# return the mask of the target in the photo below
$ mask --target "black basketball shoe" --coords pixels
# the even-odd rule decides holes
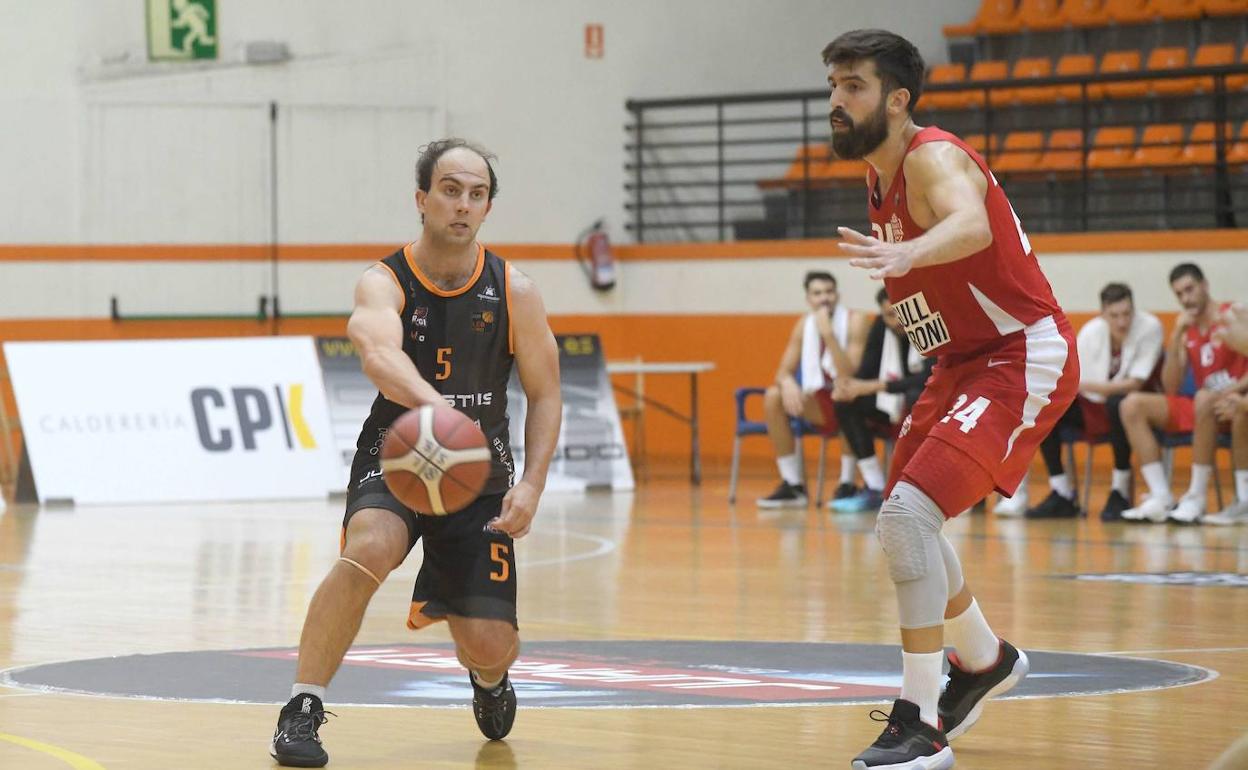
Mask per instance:
[[[857,495],[861,490],[854,484],[850,482],[841,482],[835,489],[832,499],[837,500]]]
[[[985,699],[1007,692],[1025,678],[1029,670],[1029,661],[1025,653],[1004,640],[1000,640],[1000,652],[996,664],[982,672],[972,673],[963,669],[955,654],[949,654],[949,680],[939,700],[938,711],[942,727],[950,740],[955,739],[967,731],[980,717]]]
[[[517,702],[515,693],[508,675],[493,689],[487,690],[478,685],[470,673],[469,677],[474,691],[473,710],[479,728],[484,736],[492,740],[499,740],[505,737],[511,730],[515,719]]]
[[[334,715],[324,710],[321,699],[311,694],[300,694],[290,700],[280,713],[278,724],[271,743],[271,755],[280,765],[290,767],[324,767],[328,761],[328,755],[323,748],[318,733],[319,726],[325,724],[328,715]]]
[[[1081,514],[1081,510],[1075,502],[1054,490],[1040,504],[1025,511],[1024,516],[1031,519],[1076,518]]]
[[[794,485],[782,480],[773,493],[766,497],[758,498],[756,502],[759,507],[764,508],[803,507],[807,505],[808,500],[804,485],[800,484]]]
[[[891,714],[886,714],[875,709],[869,714],[874,721],[887,722],[887,726],[874,743],[852,761],[852,770],[869,770],[876,768],[891,770],[945,770],[954,766],[954,756],[944,732],[920,720],[920,707],[910,701],[898,699],[894,703]]]
[[[1131,503],[1119,490],[1113,489],[1110,493],[1103,508],[1100,513],[1100,518],[1102,522],[1122,521],[1122,512],[1132,507]]]

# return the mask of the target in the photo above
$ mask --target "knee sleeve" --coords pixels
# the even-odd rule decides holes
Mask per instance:
[[[964,578],[959,558],[951,545],[943,533],[938,533],[938,540],[942,553],[948,589],[947,593],[950,600],[962,590],[964,584]]]
[[[901,628],[922,628],[942,624],[945,605],[949,596],[949,585],[952,579],[947,570],[945,553],[940,532],[944,517],[939,507],[916,487],[903,481],[896,485],[877,517],[876,532],[887,558],[890,576],[897,588]],[[962,576],[958,565],[958,581]]]

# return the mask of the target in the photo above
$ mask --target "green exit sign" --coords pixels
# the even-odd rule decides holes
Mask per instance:
[[[215,60],[218,56],[217,20],[217,0],[147,0],[147,31],[149,60]]]

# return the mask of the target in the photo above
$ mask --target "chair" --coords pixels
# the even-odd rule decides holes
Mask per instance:
[[[1105,0],[1065,0],[1062,6],[1061,13],[1063,19],[1072,26],[1084,28],[1106,26],[1110,20]]]
[[[1106,75],[1135,72],[1140,69],[1141,60],[1140,51],[1128,50],[1106,52],[1097,73]],[[1145,97],[1148,92],[1148,81],[1144,80],[1108,83],[1095,89],[1110,97],[1122,99]],[[1094,90],[1089,86],[1089,95]]]
[[[1108,170],[1124,168],[1131,166],[1131,161],[1135,148],[1135,140],[1136,128],[1131,126],[1102,127],[1097,131],[1092,149],[1088,152],[1087,163],[1089,169]]]
[[[1226,66],[1233,64],[1235,56],[1235,48],[1233,44],[1227,43],[1207,43],[1198,48],[1193,58],[1192,66],[1198,68],[1203,67]],[[1211,93],[1214,89],[1214,79],[1210,76],[1195,78],[1195,91],[1199,93]]]
[[[1064,129],[1051,132],[1047,148],[1041,156],[1038,166],[1040,170],[1048,172],[1077,172],[1081,170],[1084,161],[1083,154],[1083,137],[1081,129]]]
[[[1155,14],[1150,0],[1107,0],[1106,9],[1111,20],[1120,24],[1139,24],[1151,21]]]
[[[1025,31],[1051,31],[1060,29],[1064,26],[1065,22],[1060,13],[1061,7],[1061,0],[1022,0],[1018,8],[1017,17],[1020,28]]]
[[[1231,92],[1243,91],[1248,88],[1248,75],[1240,74],[1233,74],[1226,77],[1226,91]],[[1239,64],[1248,64],[1248,47],[1245,47],[1241,52],[1239,59]]]
[[[1140,141],[1140,145],[1131,158],[1130,165],[1142,168],[1162,168],[1183,165],[1183,127],[1178,124],[1158,124],[1146,126]]]
[[[1146,70],[1157,72],[1168,70],[1180,70],[1188,67],[1188,50],[1184,47],[1161,47],[1151,50],[1146,63]],[[1155,79],[1150,82],[1151,90],[1158,95],[1169,96],[1191,94],[1195,92],[1199,83],[1198,77]]]
[[[1007,79],[1009,73],[1007,61],[999,60],[983,60],[975,63],[970,70],[969,81],[972,85],[977,82],[1002,81]],[[985,93],[982,89],[967,92],[964,102],[966,107],[982,107],[985,103]]]
[[[1248,0],[1200,0],[1201,9],[1209,16],[1238,15],[1248,13]]]
[[[1151,0],[1152,9],[1156,16],[1163,20],[1169,21],[1192,20],[1197,19],[1201,16],[1202,10],[1200,0]]]
[[[992,167],[994,171],[1003,173],[1014,172],[1037,171],[1043,148],[1044,134],[1038,131],[1012,132],[1006,137],[1002,152],[993,158]]]
[[[739,478],[740,452],[742,439],[748,436],[767,435],[767,427],[765,422],[748,419],[746,415],[748,401],[755,396],[762,397],[767,390],[759,387],[743,387],[734,390],[736,424],[735,428],[728,499],[730,503],[736,502],[736,491]],[[792,418],[790,424],[794,435],[799,461],[803,456],[803,438],[808,435],[817,435],[822,437],[820,448],[817,498],[822,496],[826,440],[837,435],[840,427],[834,423],[823,428],[814,426],[802,419]]]
[[[1237,135],[1227,151],[1227,163],[1230,165],[1241,165],[1248,164],[1248,123],[1244,123],[1240,128]],[[1228,141],[1230,133],[1228,130]]]
[[[1054,72],[1055,76],[1080,76],[1091,77],[1095,72],[1096,62],[1093,54],[1079,53],[1065,54],[1059,59]],[[1077,101],[1081,99],[1082,91],[1080,85],[1076,84],[1053,86],[1055,98],[1067,101]],[[1089,98],[1099,98],[1099,91],[1094,91],[1095,86],[1089,85],[1088,90]]]
[[[1038,86],[1030,87],[1020,86],[1009,89],[1004,89],[994,94],[994,105],[1011,103],[1024,104],[1040,104],[1056,101],[1057,95],[1056,88],[1052,86]],[[1024,81],[1028,79],[1045,78],[1052,76],[1052,61],[1047,57],[1032,57],[1016,60],[1012,70],[1011,79],[1015,81]]]
[[[1000,32],[1019,31],[1015,18],[1017,11],[1015,0],[982,0],[979,10],[971,21],[965,24],[947,25],[941,28],[945,37],[968,37],[993,31]]]
[[[1216,149],[1215,124],[1211,122],[1200,122],[1193,127],[1181,154],[1181,165],[1190,167],[1213,166],[1216,161]],[[1229,130],[1226,139],[1230,140]]]
[[[920,98],[925,107],[932,109],[961,109],[967,106],[967,92],[959,91],[939,92],[926,93]],[[962,83],[966,80],[966,68],[964,64],[958,63],[934,65],[928,73],[927,83],[934,85]]]

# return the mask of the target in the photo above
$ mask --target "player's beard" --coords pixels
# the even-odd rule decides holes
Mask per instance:
[[[886,104],[882,98],[878,109],[869,117],[859,125],[855,124],[848,114],[838,108],[830,114],[829,121],[834,116],[846,125],[839,130],[832,126],[831,146],[834,153],[841,160],[858,160],[877,149],[888,136],[888,127]]]

